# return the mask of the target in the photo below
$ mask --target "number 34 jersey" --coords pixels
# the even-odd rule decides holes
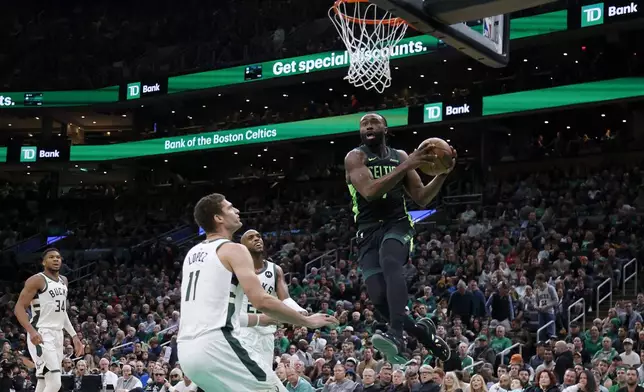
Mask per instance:
[[[214,239],[201,242],[192,248],[186,256],[182,268],[181,301],[181,319],[178,337],[178,341],[188,341],[217,330],[231,332],[239,330],[239,314],[242,304],[244,293],[235,275],[224,267],[217,254],[217,250],[225,243],[231,241],[224,239]]]
[[[31,302],[31,318],[30,322],[36,329],[43,328],[59,330],[63,330],[66,318],[67,294],[68,290],[62,279],[53,280],[43,273],[40,273],[45,282],[45,286],[43,290],[39,291],[37,295]]]

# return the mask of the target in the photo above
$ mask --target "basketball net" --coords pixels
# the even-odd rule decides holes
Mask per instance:
[[[390,56],[393,52],[393,47],[397,45],[404,36],[408,26],[402,19],[396,17],[389,12],[384,11],[366,0],[337,0],[329,11],[329,16],[346,47],[349,55],[350,63],[348,73],[344,78],[357,87],[363,87],[368,90],[373,89],[382,94],[391,84]]]

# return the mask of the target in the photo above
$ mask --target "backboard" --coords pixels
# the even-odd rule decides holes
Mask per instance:
[[[403,19],[413,28],[425,34],[433,36],[480,62],[492,67],[505,67],[509,61],[509,35],[510,13],[556,1],[554,0],[368,0],[372,3],[398,17]],[[480,21],[478,30],[467,25],[467,21]]]

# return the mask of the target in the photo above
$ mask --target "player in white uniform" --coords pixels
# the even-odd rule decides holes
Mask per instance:
[[[204,197],[195,205],[194,214],[196,222],[206,233],[206,240],[195,246],[186,255],[182,270],[182,283],[181,320],[178,337],[178,357],[185,374],[205,391],[220,392],[270,392],[286,390],[275,374],[255,351],[245,349],[239,341],[239,316],[245,292],[253,306],[268,317],[289,323],[317,328],[338,323],[335,318],[319,313],[306,317],[291,309],[264,291],[253,267],[253,260],[247,248],[231,241],[233,235],[242,225],[239,219],[239,212],[223,195],[215,193]],[[247,316],[249,325],[257,324],[258,315]]]
[[[67,279],[59,274],[62,263],[62,257],[57,249],[51,248],[43,252],[42,263],[44,268],[43,272],[32,276],[27,280],[15,307],[14,312],[18,321],[27,332],[27,343],[29,352],[36,367],[36,374],[38,381],[35,392],[58,392],[61,387],[61,364],[64,357],[63,346],[64,337],[63,328],[72,337],[77,357],[82,355],[83,347],[67,315]],[[31,306],[31,320],[26,310]]]
[[[255,271],[264,290],[270,295],[277,298],[290,308],[304,315],[309,313],[301,307],[290,297],[282,269],[274,263],[264,259],[264,243],[261,235],[258,231],[250,229],[241,236],[241,242],[249,251],[253,259]],[[262,314],[252,306],[246,295],[244,295],[240,317],[240,326],[249,328],[241,328],[240,332],[242,344],[246,347],[255,351],[263,358],[268,366],[272,369],[274,361],[274,335],[276,331],[276,325],[262,326],[248,325],[248,314]],[[271,323],[268,319],[263,323]],[[258,322],[262,322],[258,316]]]

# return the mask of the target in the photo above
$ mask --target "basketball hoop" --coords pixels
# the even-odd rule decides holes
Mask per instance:
[[[381,93],[391,85],[390,57],[394,48],[405,35],[408,25],[403,19],[396,17],[392,14],[379,8],[367,0],[337,0],[329,10],[329,16],[346,47],[350,60],[348,73],[344,78],[357,87],[363,87],[368,90],[372,88]]]

